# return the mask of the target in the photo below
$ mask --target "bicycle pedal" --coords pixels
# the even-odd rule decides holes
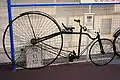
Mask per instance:
[[[74,59],[77,57],[74,55],[70,55],[69,58],[69,62],[73,62],[73,58]]]

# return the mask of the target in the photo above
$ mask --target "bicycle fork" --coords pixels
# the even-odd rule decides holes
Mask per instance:
[[[100,37],[99,33],[97,31],[97,35],[100,48],[100,52],[103,54],[105,54],[102,43]]]

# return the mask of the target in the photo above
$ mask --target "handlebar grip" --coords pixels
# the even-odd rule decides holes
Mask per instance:
[[[74,19],[75,22],[80,22],[79,18],[78,20]]]

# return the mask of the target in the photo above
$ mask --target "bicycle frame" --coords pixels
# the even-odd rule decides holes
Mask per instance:
[[[38,43],[43,41],[54,37],[59,35],[68,34],[72,34],[70,35],[75,34],[79,34],[79,40],[78,47],[78,51],[77,56],[75,52],[73,52],[76,57],[79,58],[80,54],[84,54],[83,53],[87,50],[85,49],[89,49],[88,48],[97,38],[99,40],[99,44],[101,49],[101,52],[104,51],[102,45],[100,38],[100,36],[98,32],[97,31],[97,36],[95,38],[91,37],[88,33],[82,33],[82,28],[83,30],[82,24],[81,26],[79,22],[80,30],[80,32],[75,32],[67,30],[66,29],[61,31],[61,32],[54,33],[43,37],[42,38],[34,39],[31,40],[31,43],[34,44]],[[92,40],[81,53],[80,53],[81,41],[82,37],[81,39],[82,35],[86,35]]]
[[[73,34],[77,35],[75,34],[80,35],[79,38],[78,48],[78,52],[76,56],[79,58],[80,54],[82,54],[87,50],[85,49],[89,49],[88,48],[98,37],[96,35],[96,38],[92,38],[88,33],[74,32],[60,32],[63,34],[69,34],[73,35],[71,34],[75,35]],[[81,43],[82,37],[81,39],[82,35],[87,35],[92,41],[83,49],[81,53],[80,52]]]

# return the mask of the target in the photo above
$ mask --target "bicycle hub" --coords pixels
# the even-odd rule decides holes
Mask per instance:
[[[31,41],[31,44],[35,45],[37,42],[37,40],[33,38],[34,39],[31,39],[30,43]]]

